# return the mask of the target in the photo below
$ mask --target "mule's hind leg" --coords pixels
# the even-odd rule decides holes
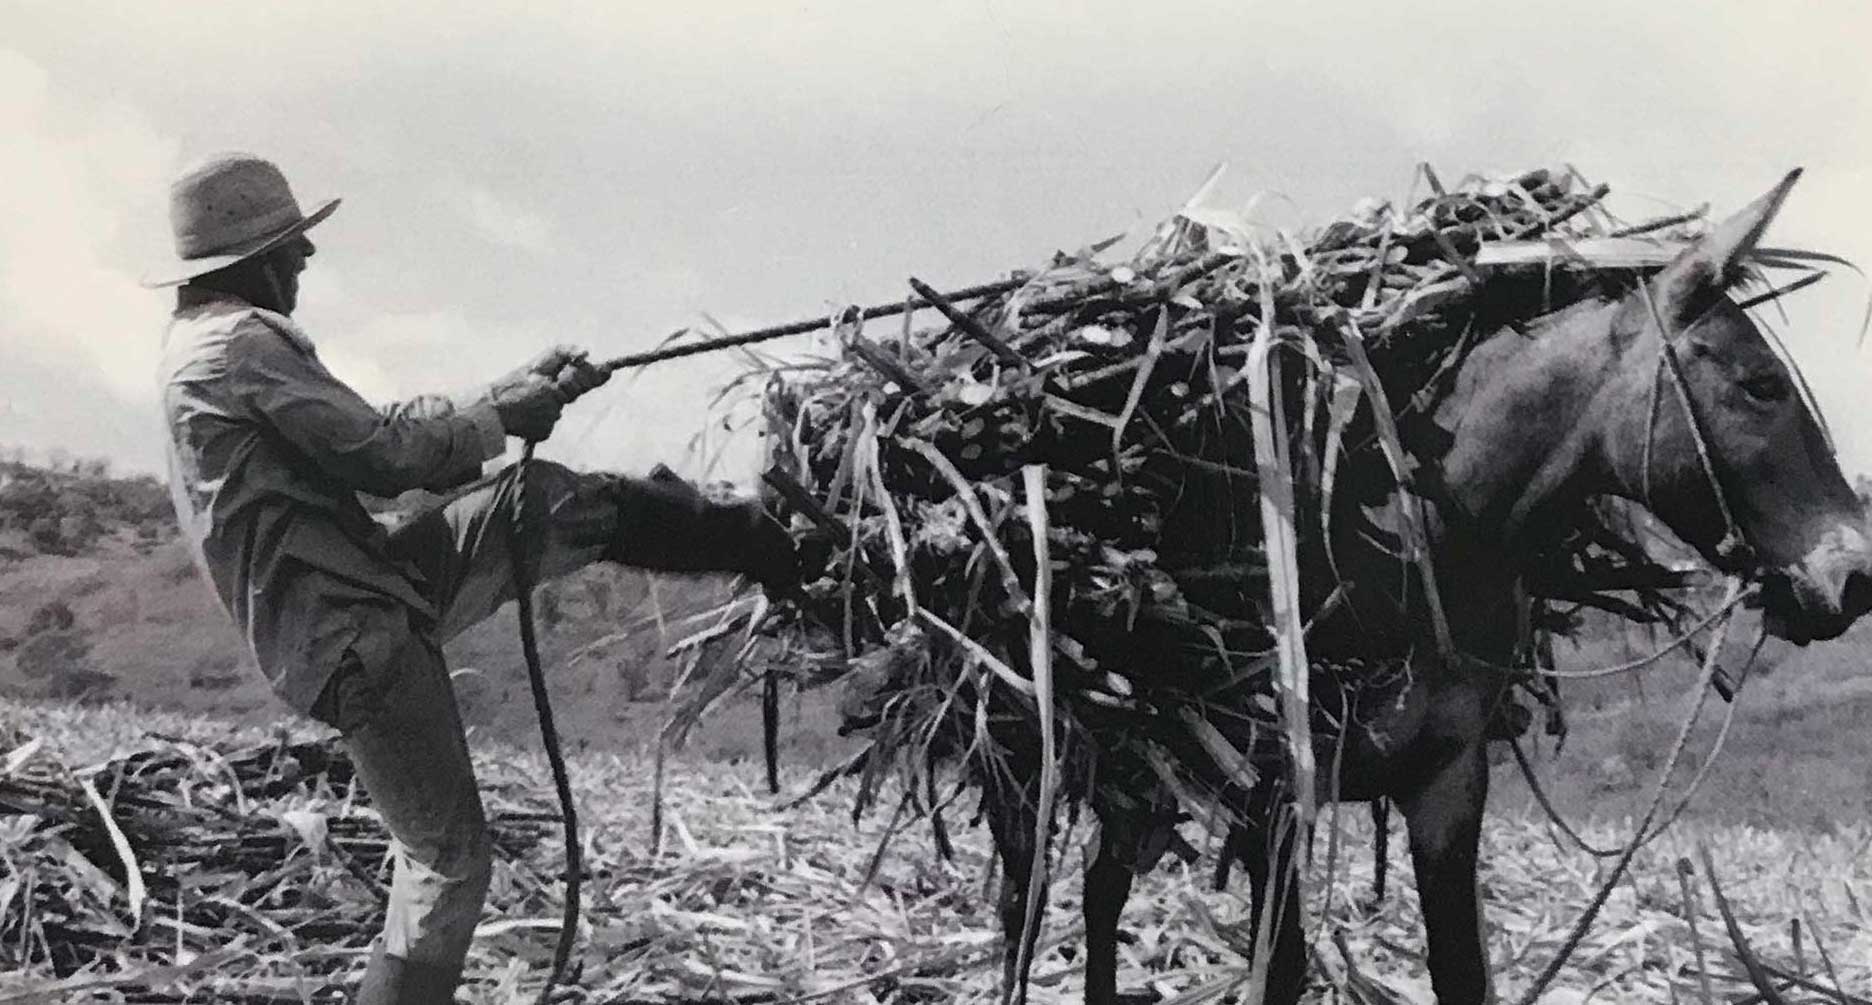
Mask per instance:
[[[1370,812],[1374,833],[1374,872],[1373,887],[1369,910],[1375,911],[1381,908],[1386,897],[1389,859],[1389,838],[1390,802],[1384,796],[1371,800]]]
[[[1030,880],[1034,858],[1037,786],[988,788],[983,795],[988,802],[986,814],[1001,868],[998,910],[1003,931],[1003,1000],[1023,1005],[1026,999],[1026,984],[1018,963],[1024,951],[1030,963],[1038,926],[1024,933]]]
[[[1140,837],[1135,828],[1118,821],[1102,821],[1098,853],[1085,872],[1082,900],[1085,925],[1085,1005],[1112,1005],[1117,1001],[1116,978],[1117,938],[1121,914],[1132,887]]]
[[[1489,774],[1483,747],[1479,742],[1431,775],[1427,783],[1399,796],[1398,803],[1406,819],[1428,946],[1428,964],[1439,1005],[1479,1005],[1492,999],[1477,886],[1478,845]]]
[[[1283,794],[1276,797],[1266,785],[1250,801],[1247,825],[1230,834],[1229,849],[1249,874],[1253,897],[1250,918],[1250,934],[1258,934],[1264,912],[1273,906],[1271,945],[1265,1001],[1268,1005],[1295,1005],[1304,989],[1308,958],[1303,935],[1298,876],[1291,867],[1301,834],[1293,818],[1292,805]]]

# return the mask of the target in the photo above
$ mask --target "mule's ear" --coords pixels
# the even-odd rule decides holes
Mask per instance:
[[[1674,333],[1700,318],[1724,295],[1731,284],[1740,277],[1742,266],[1779,210],[1786,197],[1802,172],[1795,168],[1771,190],[1721,223],[1717,228],[1686,249],[1650,283],[1659,309]]]

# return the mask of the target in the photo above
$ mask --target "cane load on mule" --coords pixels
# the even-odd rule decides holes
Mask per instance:
[[[848,720],[869,742],[839,773],[859,775],[859,810],[895,775],[943,842],[942,809],[976,788],[1000,856],[1008,988],[1019,988],[1032,953],[1057,802],[1089,805],[1101,828],[1085,891],[1087,1000],[1113,1001],[1117,919],[1134,873],[1149,866],[1179,820],[1232,834],[1226,848],[1250,869],[1270,1001],[1299,997],[1306,957],[1290,860],[1319,800],[1393,799],[1407,817],[1437,997],[1448,1005],[1490,994],[1474,879],[1491,726],[1518,727],[1507,710],[1517,687],[1543,694],[1539,638],[1574,626],[1557,607],[1584,604],[1667,623],[1687,610],[1668,589],[1682,578],[1655,563],[1605,500],[1642,506],[1722,573],[1736,578],[1723,611],[1758,596],[1771,631],[1798,642],[1837,635],[1872,604],[1872,559],[1863,516],[1797,376],[1750,319],[1737,295],[1770,267],[1802,268],[1820,257],[1757,247],[1797,175],[1701,237],[1692,218],[1618,231],[1598,206],[1605,193],[1569,173],[1538,171],[1444,189],[1403,211],[1382,204],[1302,237],[1261,231],[1199,208],[1178,215],[1122,265],[1064,254],[1017,288],[970,305],[939,302],[949,324],[876,338],[847,316],[837,359],[772,373],[764,393],[776,485],[789,501],[808,561],[805,590],[766,625],[788,667],[808,684],[843,679]]]

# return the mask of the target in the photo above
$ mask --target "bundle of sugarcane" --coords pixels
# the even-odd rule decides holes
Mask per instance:
[[[17,749],[0,775],[0,824],[7,836],[8,879],[0,885],[0,971],[48,965],[62,975],[140,957],[175,961],[212,952],[238,933],[278,946],[367,946],[387,891],[389,835],[353,782],[351,765],[342,751],[329,744],[279,742],[230,750],[159,739],[158,744],[79,773],[33,755],[35,744]],[[507,860],[521,859],[554,827],[552,814],[496,805],[488,813],[498,853]]]
[[[1096,261],[1111,242],[1057,257],[1014,290],[964,308],[913,279],[915,293],[942,310],[945,324],[873,340],[855,311],[839,319],[835,357],[761,374],[775,469],[768,476],[808,527],[808,584],[791,613],[767,624],[784,649],[771,665],[813,683],[841,677],[850,685],[849,723],[871,729],[871,745],[841,770],[863,773],[859,808],[892,763],[915,768],[965,751],[1072,764],[1097,756],[1101,794],[1123,801],[1141,774],[1171,780],[1186,763],[1235,773],[1295,742],[1294,667],[1279,652],[1302,618],[1293,568],[1299,541],[1316,530],[1322,488],[1377,499],[1407,481],[1431,410],[1467,349],[1484,336],[1589,297],[1611,297],[1682,249],[1695,213],[1621,229],[1600,204],[1607,191],[1567,171],[1540,170],[1446,188],[1425,168],[1432,194],[1404,210],[1375,201],[1306,236],[1264,231],[1191,203],[1121,265]],[[1545,558],[1539,579],[1590,604],[1619,573],[1656,572],[1640,548],[1591,515]],[[1665,617],[1672,602],[1641,575],[1636,596],[1604,600],[1640,617]],[[1228,682],[1233,729],[1215,730],[1216,681]],[[1055,745],[1054,718],[1079,745]],[[916,802],[941,802],[928,777]]]

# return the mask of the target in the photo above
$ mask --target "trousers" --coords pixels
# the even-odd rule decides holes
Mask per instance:
[[[313,708],[313,716],[339,729],[357,773],[393,838],[393,878],[380,947],[387,956],[458,973],[478,922],[492,873],[492,848],[466,737],[440,644],[515,598],[509,531],[516,486],[511,470],[473,485],[445,503],[416,514],[391,533],[389,548],[422,572],[423,590],[438,616],[434,624],[421,623],[396,607],[360,612],[370,634],[349,652]],[[619,481],[612,476],[576,474],[556,464],[536,461],[527,469],[529,539],[523,554],[537,584],[569,572],[604,555],[620,530]]]

